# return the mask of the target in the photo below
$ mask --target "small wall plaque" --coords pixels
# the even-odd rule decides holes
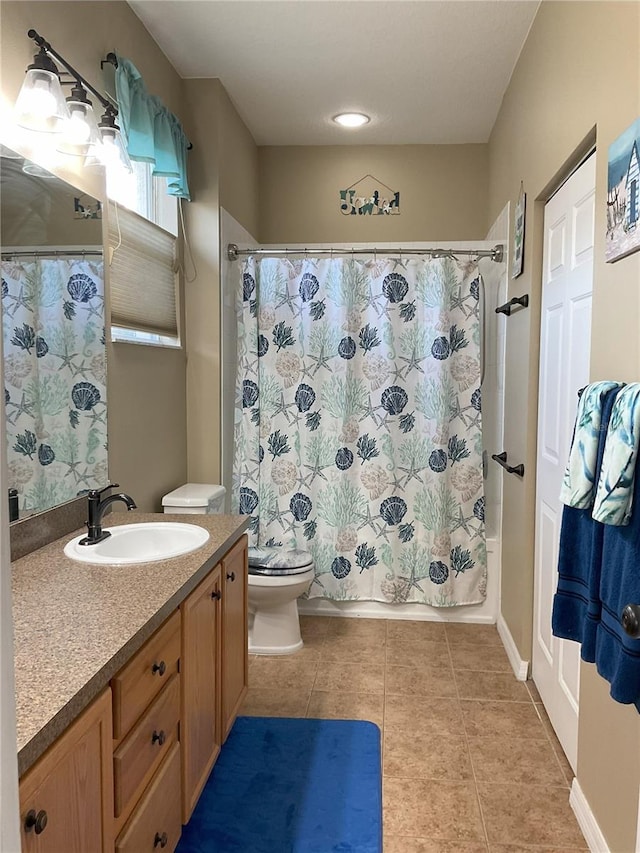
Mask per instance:
[[[368,174],[349,187],[340,191],[340,212],[344,215],[400,215],[400,193],[391,189],[372,175]]]

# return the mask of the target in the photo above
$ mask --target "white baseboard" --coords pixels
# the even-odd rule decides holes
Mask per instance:
[[[495,620],[490,614],[478,613],[479,605],[466,605],[454,607],[438,608],[420,604],[387,604],[383,602],[367,601],[337,601],[326,599],[314,598],[312,599],[298,599],[298,609],[300,614],[359,618],[472,623],[481,624],[494,624]]]
[[[529,670],[529,662],[521,659],[516,645],[506,622],[501,614],[499,614],[496,625],[499,634],[517,680],[526,682]]]
[[[574,812],[579,826],[584,836],[591,853],[610,853],[610,850],[599,826],[577,779],[574,777],[571,789],[569,801]]]

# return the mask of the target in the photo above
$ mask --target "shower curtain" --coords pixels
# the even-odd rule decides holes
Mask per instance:
[[[92,259],[79,257],[40,258],[35,256],[2,261],[2,287],[5,399],[9,486],[18,490],[20,511],[39,511],[75,497],[84,490],[107,484],[106,365],[104,330],[103,258]]]
[[[449,606],[480,603],[486,596],[486,558],[482,467],[479,300],[480,280],[476,262],[451,256],[439,258],[316,259],[248,258],[243,267],[238,294],[238,391],[236,405],[234,487],[235,511],[251,515],[250,544],[305,548],[313,555],[316,573],[308,597]]]

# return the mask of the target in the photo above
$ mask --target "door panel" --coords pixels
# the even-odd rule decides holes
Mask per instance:
[[[580,661],[578,644],[553,637],[551,631],[552,604],[557,582],[557,563],[562,510],[559,495],[572,437],[577,401],[577,391],[589,382],[593,263],[595,172],[595,155],[591,155],[545,206],[538,415],[538,452],[536,478],[536,514],[534,608],[533,676],[553,726],[572,766],[576,769]]]

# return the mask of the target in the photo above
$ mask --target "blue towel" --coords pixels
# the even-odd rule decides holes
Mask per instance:
[[[629,524],[625,526],[604,525],[600,584],[601,618],[598,624],[595,640],[595,660],[598,672],[611,683],[610,694],[616,701],[627,704],[633,703],[640,712],[640,639],[632,639],[624,631],[619,620],[625,605],[640,603],[640,477],[636,477],[634,485],[633,506]]]
[[[619,384],[611,381],[604,381],[590,384],[584,389],[579,399],[572,443],[568,462],[561,489],[560,500],[566,505],[582,509],[592,507],[595,496],[597,480],[596,475],[596,467],[602,427],[602,407],[608,392],[615,388],[620,388]]]
[[[604,526],[592,519],[590,507],[581,509],[566,505],[563,511],[559,550],[557,591],[554,597],[552,616],[553,635],[582,643],[581,657],[591,662],[595,662],[595,637],[601,615],[600,598],[600,572]],[[604,394],[600,413],[601,423],[594,467],[596,478],[602,462],[605,443],[605,434],[620,386],[616,385]]]
[[[625,525],[629,523],[632,512],[635,472],[640,438],[640,383],[633,383],[624,387],[616,399],[607,432],[604,454],[593,509],[593,518],[609,525]]]

